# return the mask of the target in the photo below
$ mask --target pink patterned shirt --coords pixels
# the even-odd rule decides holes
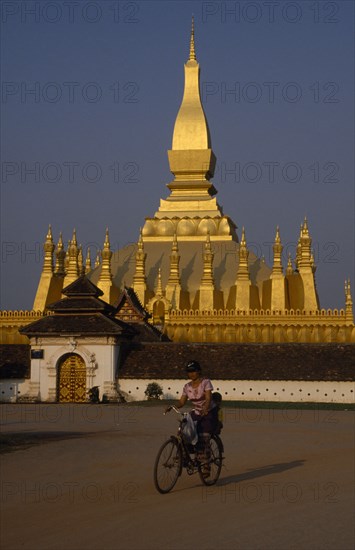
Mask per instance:
[[[195,388],[192,387],[192,381],[189,382],[184,385],[182,395],[185,395],[192,403],[197,414],[200,414],[203,408],[203,406],[206,400],[205,395],[206,390],[213,390],[212,382],[207,378],[203,378],[200,384]],[[209,410],[211,410],[215,405],[211,399]]]

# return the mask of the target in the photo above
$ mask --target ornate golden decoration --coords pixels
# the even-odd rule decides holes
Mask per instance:
[[[67,356],[59,367],[59,402],[70,402],[81,403],[86,402],[86,368],[84,360],[78,354],[71,354]]]

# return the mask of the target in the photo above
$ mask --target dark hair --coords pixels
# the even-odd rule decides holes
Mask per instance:
[[[186,367],[186,372],[201,372],[201,367],[200,365],[197,361],[193,360],[189,362],[188,363]]]

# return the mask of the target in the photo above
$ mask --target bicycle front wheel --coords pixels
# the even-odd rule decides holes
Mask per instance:
[[[223,445],[220,439],[217,435],[212,435],[210,441],[210,448],[209,452],[210,456],[209,460],[205,463],[201,463],[199,466],[199,474],[202,481],[205,485],[209,486],[215,484],[219,478],[222,466],[223,454]]]
[[[175,485],[178,478],[182,471],[182,452],[178,441],[174,438],[171,438],[165,442],[160,449],[156,458],[154,469],[154,483],[156,488],[159,492],[164,494],[169,492]]]

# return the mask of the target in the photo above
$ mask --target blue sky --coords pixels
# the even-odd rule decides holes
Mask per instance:
[[[2,75],[1,174],[2,215],[1,228],[2,254],[1,307],[6,309],[31,308],[42,267],[42,244],[50,222],[56,241],[60,230],[67,242],[75,226],[82,247],[101,248],[107,225],[114,250],[136,240],[145,217],[154,215],[160,199],[169,195],[165,185],[171,181],[166,151],[171,147],[172,132],[183,91],[183,64],[187,60],[192,12],[195,18],[197,58],[201,67],[201,92],[218,163],[214,182],[219,203],[240,229],[245,226],[249,247],[272,264],[272,242],[278,224],[285,250],[293,255],[301,221],[307,215],[317,263],[316,279],[322,307],[344,307],[344,278],[351,277],[354,289],[354,143],[353,70],[354,2],[293,1],[199,2],[130,2],[109,0],[93,2],[2,2],[1,54]]]

